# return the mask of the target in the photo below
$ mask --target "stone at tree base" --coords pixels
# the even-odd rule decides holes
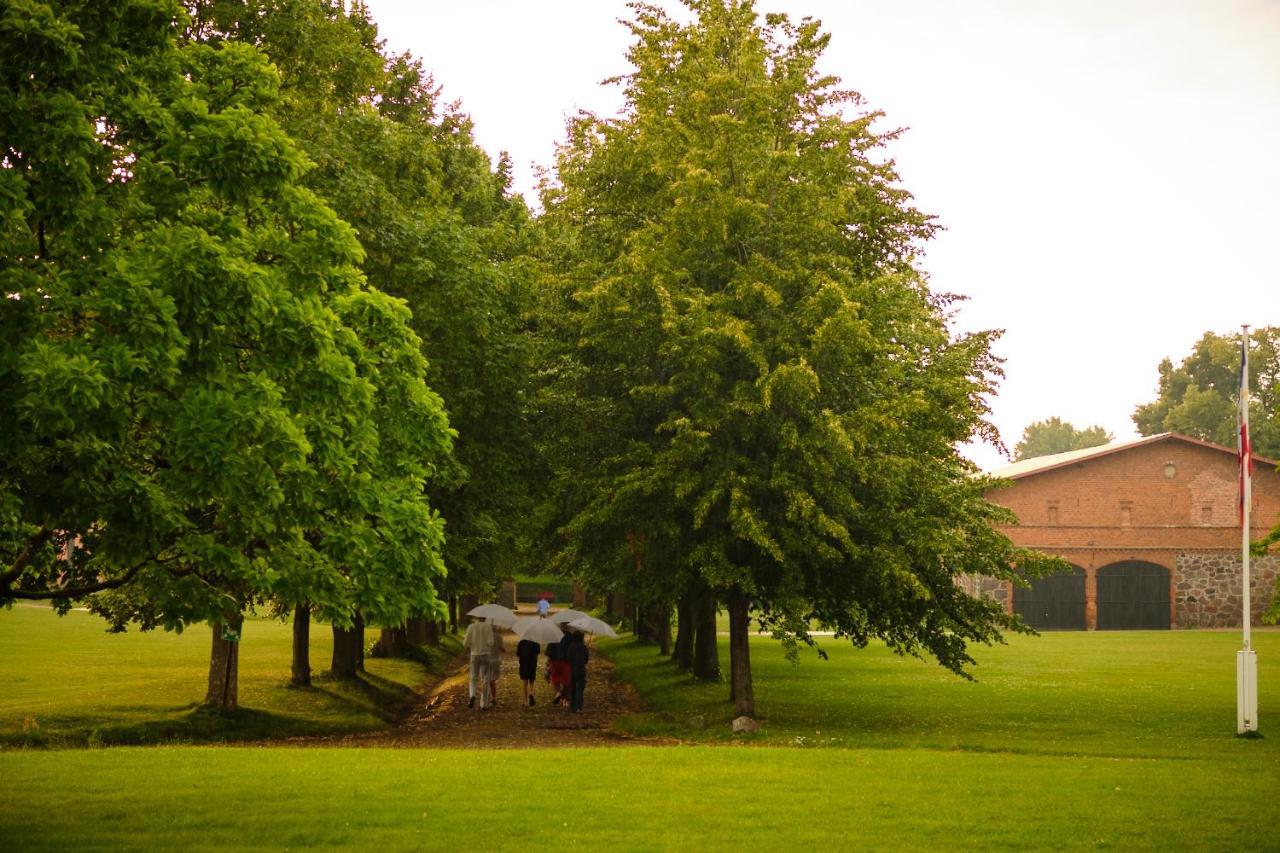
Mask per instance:
[[[740,733],[755,733],[759,731],[760,727],[758,723],[751,717],[743,715],[736,718],[732,721],[732,729],[735,734]]]

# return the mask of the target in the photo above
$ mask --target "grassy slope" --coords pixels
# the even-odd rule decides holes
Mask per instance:
[[[319,847],[361,849],[532,849],[670,849],[723,850],[1096,848],[1262,849],[1275,842],[1267,820],[1280,793],[1279,776],[1254,778],[1242,792],[1239,774],[1218,761],[1109,759],[901,750],[820,750],[689,747],[666,749],[635,747],[562,751],[459,751],[164,748],[0,753],[0,826],[6,846],[24,850],[101,848],[232,849]]]
[[[206,686],[210,637],[207,627],[197,625],[180,635],[163,632],[107,634],[102,619],[77,610],[60,619],[47,608],[18,607],[0,615],[0,735],[0,744],[25,742],[34,726],[53,743],[83,743],[91,737],[109,743],[228,740],[366,731],[382,727],[428,676],[426,666],[408,660],[367,660],[367,679],[352,685],[324,677],[332,651],[330,627],[313,624],[311,654],[315,686],[301,690],[288,687],[291,646],[291,625],[266,619],[246,620],[240,657],[239,692],[241,712],[229,718],[198,710]]]
[[[763,637],[751,641],[755,694],[763,742],[829,746],[986,750],[1071,755],[1209,758],[1266,764],[1280,776],[1280,631],[1254,632],[1259,658],[1261,731],[1274,733],[1271,739],[1250,742],[1235,738],[1235,651],[1241,642],[1238,633],[1179,631],[1175,632],[1057,632],[1035,637],[1012,636],[1008,645],[975,650],[977,683],[965,681],[931,663],[897,656],[878,645],[861,651],[826,638],[827,662],[803,651],[798,666],[787,662],[775,642]],[[654,712],[624,721],[632,731],[673,734],[695,740],[729,739],[727,721],[732,715],[725,684],[699,685],[658,656],[653,646],[639,646],[623,640],[605,646],[622,676],[637,686]],[[707,728],[690,728],[690,719],[705,719]],[[721,662],[727,668],[728,648],[721,642]]]

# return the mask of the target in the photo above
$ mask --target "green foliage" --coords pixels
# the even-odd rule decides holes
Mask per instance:
[[[934,232],[932,219],[914,208],[882,150],[896,135],[876,130],[879,113],[861,111],[861,100],[817,69],[828,39],[815,21],[770,16],[762,26],[750,2],[690,2],[696,21],[684,26],[654,7],[637,4],[624,113],[613,120],[584,114],[573,122],[558,157],[557,181],[544,188],[547,285],[540,317],[548,348],[538,404],[543,452],[555,476],[556,493],[546,510],[557,566],[603,587],[661,600],[695,584],[749,593],[774,635],[795,645],[814,619],[861,646],[880,636],[902,653],[929,653],[958,673],[969,660],[966,641],[990,642],[1015,623],[995,604],[964,595],[954,578],[967,572],[1009,577],[1013,564],[1039,565],[1044,559],[1017,549],[993,527],[1011,518],[981,497],[987,485],[954,448],[971,437],[995,438],[982,397],[992,391],[1000,367],[989,351],[995,332],[953,338],[945,323],[951,298],[931,293],[913,263],[918,245]]]
[[[359,266],[364,256],[354,231],[301,182],[311,164],[268,113],[279,104],[278,74],[261,53],[246,43],[178,43],[183,10],[161,0],[130,0],[51,7],[36,3],[9,4],[0,31],[0,71],[11,84],[0,97],[0,138],[4,138],[0,289],[0,599],[49,598],[61,609],[97,591],[90,604],[120,629],[129,621],[175,629],[194,621],[231,619],[259,598],[310,599],[341,620],[359,603],[373,620],[389,621],[436,606],[432,582],[439,575],[442,526],[423,493],[424,482],[447,462],[451,438],[441,401],[424,383],[425,365],[405,305],[365,285]]]
[[[1016,446],[1014,456],[1015,460],[1021,460],[1088,448],[1105,444],[1114,440],[1114,436],[1102,427],[1097,425],[1078,430],[1071,423],[1066,422],[1055,416],[1045,420],[1030,423],[1024,430],[1022,437]]]
[[[1172,431],[1235,448],[1237,443],[1236,418],[1239,395],[1240,337],[1238,333],[1223,335],[1207,332],[1176,368],[1170,359],[1163,359],[1159,366],[1158,397],[1154,400],[1136,407],[1132,419],[1143,436]],[[1271,458],[1280,457],[1280,327],[1265,327],[1250,331],[1250,438],[1255,453]]]
[[[281,96],[272,113],[316,165],[304,181],[354,227],[365,252],[360,267],[375,286],[406,301],[428,362],[427,381],[445,398],[457,437],[453,461],[430,486],[432,503],[447,521],[449,534],[443,553],[450,575],[440,583],[451,592],[481,591],[512,572],[527,511],[532,448],[524,422],[530,351],[525,319],[530,299],[519,259],[528,217],[522,201],[511,196],[502,164],[495,171],[473,138],[470,120],[453,105],[441,106],[438,88],[412,55],[385,55],[375,27],[358,5],[350,11],[322,0],[282,0],[253,4],[195,1],[191,39],[213,45],[232,40],[250,40],[268,55],[281,74]]]

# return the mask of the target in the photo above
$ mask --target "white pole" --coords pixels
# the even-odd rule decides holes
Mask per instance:
[[[1248,332],[1249,328],[1246,324],[1242,329],[1241,375],[1240,386],[1240,459],[1241,495],[1242,560],[1243,648],[1237,655],[1237,734],[1243,734],[1257,730],[1257,669],[1256,654],[1251,648],[1250,539],[1251,489],[1251,443],[1248,439]]]
[[[1242,463],[1241,476],[1243,477],[1242,492],[1243,503],[1242,514],[1243,642],[1243,649],[1248,652],[1251,648],[1250,532],[1251,500],[1251,459],[1245,459]],[[1242,329],[1242,360],[1241,399],[1240,406],[1241,412],[1242,434],[1248,436],[1249,392],[1248,359],[1249,326],[1245,325]],[[1248,453],[1251,455],[1251,439]]]

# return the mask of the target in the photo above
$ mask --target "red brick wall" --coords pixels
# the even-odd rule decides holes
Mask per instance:
[[[1141,560],[1161,565],[1170,571],[1171,625],[1178,626],[1176,555],[1184,551],[1240,553],[1241,541],[1238,514],[1237,464],[1235,454],[1172,437],[1028,475],[1013,481],[1010,487],[988,491],[987,499],[1013,509],[1021,524],[1003,530],[1015,543],[1065,557],[1086,571],[1086,621],[1090,628],[1096,625],[1096,569],[1121,560]],[[1280,475],[1270,466],[1254,466],[1251,538],[1261,537],[1280,520]],[[1166,466],[1172,465],[1172,477],[1166,476]]]

